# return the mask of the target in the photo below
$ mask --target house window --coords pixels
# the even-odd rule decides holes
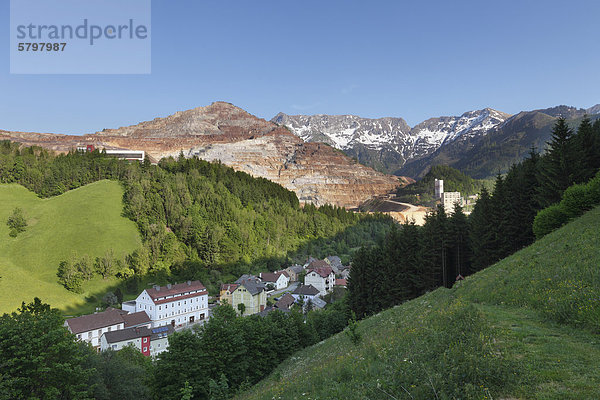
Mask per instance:
[[[80,339],[81,339],[81,334],[77,334],[77,338]]]
[[[88,339],[91,339],[92,337],[92,332],[88,332]]]
[[[98,331],[98,336],[100,337],[102,335],[102,331],[100,328]]]
[[[143,338],[143,343],[147,343],[147,338],[145,338],[147,337]]]
[[[161,306],[159,306],[159,310],[161,310]]]
[[[117,349],[117,345],[112,345],[112,349],[115,350]]]
[[[107,328],[108,332],[112,331],[111,330],[111,327],[110,326]]]
[[[144,347],[143,350],[145,352],[147,352],[147,347]]]

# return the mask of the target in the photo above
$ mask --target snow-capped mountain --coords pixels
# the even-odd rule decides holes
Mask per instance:
[[[488,131],[500,125],[511,116],[510,115],[490,108],[486,108],[482,110],[466,112],[459,117],[441,117],[429,119],[415,126],[411,131],[411,135],[414,139],[413,151],[411,155],[410,159],[421,157],[432,153],[438,149],[443,145],[458,139],[465,139],[483,135]]]
[[[315,115],[311,116],[301,115],[291,116],[280,112],[271,121],[288,127],[295,134],[307,142],[324,142],[342,150],[346,150],[360,144],[366,145],[370,148],[378,150],[386,146],[392,145],[394,147],[408,140],[411,128],[402,118],[389,118],[371,119],[350,115]]]
[[[295,134],[308,142],[325,142],[356,157],[367,164],[372,164],[390,172],[412,159],[423,157],[434,152],[442,146],[460,138],[469,138],[483,134],[504,122],[511,115],[489,108],[467,112],[460,116],[431,118],[417,125],[411,129],[402,118],[389,118],[371,119],[350,115],[331,116],[327,115],[315,115],[314,116],[278,114],[271,121],[287,127]]]

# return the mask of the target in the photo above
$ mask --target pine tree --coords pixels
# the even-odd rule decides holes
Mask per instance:
[[[470,239],[472,251],[471,273],[478,271],[490,265],[492,261],[493,256],[491,252],[493,239],[493,233],[491,229],[491,223],[492,205],[490,196],[487,189],[483,188],[471,214],[469,218],[470,230]]]
[[[585,115],[578,128],[576,136],[574,138],[575,151],[578,156],[577,161],[577,165],[575,181],[577,183],[582,183],[586,182],[593,177],[600,167],[600,149],[596,146],[600,146],[600,135],[594,128],[588,116]]]
[[[453,213],[449,219],[448,223],[449,239],[449,246],[448,269],[449,283],[453,284],[458,275],[464,276],[468,274],[470,267],[471,251],[469,233],[469,225],[468,220],[460,205],[456,205]]]
[[[438,205],[437,209],[426,216],[426,220],[423,229],[423,241],[422,256],[423,260],[422,283],[421,291],[432,290],[440,286],[449,284],[448,269],[448,239],[447,235],[448,221],[443,205]]]
[[[568,127],[565,119],[561,117],[556,123],[552,132],[552,138],[548,145],[549,147],[540,164],[539,173],[540,189],[538,193],[538,200],[542,207],[546,207],[560,201],[563,192],[575,182],[578,156],[575,152],[572,129]]]

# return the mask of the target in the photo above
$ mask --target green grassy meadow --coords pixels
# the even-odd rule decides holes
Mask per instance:
[[[123,190],[118,182],[104,180],[82,187],[53,198],[41,199],[22,186],[16,184],[0,185],[0,313],[14,311],[23,301],[28,302],[37,297],[68,314],[93,310],[93,305],[86,301],[86,297],[103,295],[109,288],[117,283],[116,278],[105,280],[97,276],[84,284],[84,294],[75,294],[66,290],[58,283],[56,273],[59,262],[75,256],[89,255],[92,259],[105,254],[108,249],[113,249],[115,256],[122,257],[137,248],[141,242],[135,223],[122,216],[123,205],[122,200]],[[6,222],[15,207],[21,207],[28,222],[27,230],[14,238],[10,237]]]
[[[555,399],[600,399],[600,207],[583,216],[526,248],[456,285],[451,289],[440,289],[361,321],[357,330],[363,340],[356,346],[344,332],[299,352],[279,366],[270,376],[236,398],[241,399]]]

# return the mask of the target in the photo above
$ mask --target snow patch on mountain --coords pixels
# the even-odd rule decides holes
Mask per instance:
[[[351,115],[330,116],[326,115],[315,115],[311,116],[299,115],[291,116],[281,113],[274,117],[271,121],[281,125],[285,125],[295,134],[305,141],[312,142],[316,141],[327,143],[341,150],[346,150],[362,145],[373,150],[392,150],[402,155],[405,160],[421,157],[434,152],[443,145],[458,139],[482,135],[504,122],[510,115],[489,108],[481,110],[467,112],[460,116],[431,118],[417,125],[411,129],[402,118],[391,118],[369,119]]]

